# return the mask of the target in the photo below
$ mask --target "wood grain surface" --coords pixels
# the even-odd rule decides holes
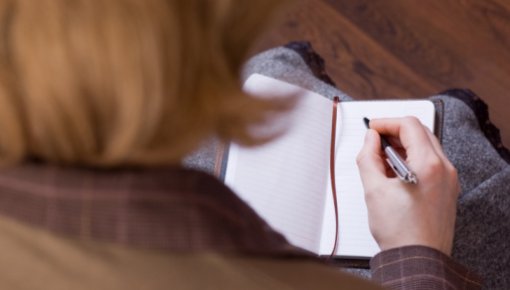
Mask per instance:
[[[283,12],[280,21],[264,34],[254,49],[254,53],[295,40],[306,40],[311,42],[315,50],[325,59],[327,71],[340,89],[356,99],[391,98],[423,98],[451,88],[469,88],[489,104],[491,120],[500,128],[504,144],[510,148],[510,1],[506,0],[350,0],[300,0]]]

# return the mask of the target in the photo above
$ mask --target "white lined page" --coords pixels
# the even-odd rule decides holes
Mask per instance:
[[[272,125],[279,128],[288,126],[286,133],[265,145],[253,148],[245,148],[235,145],[230,146],[225,182],[267,222],[276,230],[282,233],[290,243],[316,253],[319,248],[326,188],[326,182],[329,158],[328,152],[331,126],[332,102],[326,98],[281,81],[259,75],[252,75],[245,84],[245,90],[255,95],[287,95],[300,93],[300,103],[287,117],[275,121],[280,123]]]
[[[380,250],[369,231],[367,212],[361,180],[355,160],[362,146],[366,130],[362,117],[370,118],[416,116],[425,125],[433,131],[435,111],[433,102],[425,100],[397,100],[395,101],[374,101],[344,102],[340,104],[337,135],[336,162],[336,172],[337,198],[339,209],[339,243],[336,255],[354,257],[372,257]],[[322,238],[320,249],[320,255],[330,254],[334,243],[335,225],[334,207],[329,178],[328,176],[326,200],[323,223]]]

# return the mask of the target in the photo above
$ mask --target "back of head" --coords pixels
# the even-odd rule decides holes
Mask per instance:
[[[280,109],[275,103],[254,99],[241,93],[238,77],[241,64],[250,45],[263,27],[263,21],[281,1],[188,0],[184,1],[154,0],[8,0],[0,2],[0,132],[0,164],[16,163],[28,157],[35,157],[53,163],[102,166],[141,165],[158,165],[178,162],[184,155],[194,149],[204,138],[213,135],[247,144],[261,142],[249,134],[248,126],[264,121],[271,110]]]

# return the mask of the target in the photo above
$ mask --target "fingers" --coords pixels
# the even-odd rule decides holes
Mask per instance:
[[[456,169],[454,166],[446,156],[439,141],[433,133],[427,128],[425,128],[428,135],[434,147],[434,148],[438,155],[442,160],[445,167],[452,179],[456,184],[456,195],[458,195],[459,194],[461,190],[460,185],[458,181],[458,174]]]
[[[432,155],[437,155],[425,128],[417,118],[413,117],[407,117],[403,118],[394,118],[374,119],[370,121],[370,128],[376,130],[378,133],[389,136],[397,137],[406,151],[409,161],[419,163],[425,159]]]
[[[386,169],[383,162],[383,158],[381,156],[381,146],[379,134],[374,130],[368,128],[365,138],[364,144],[360,152],[357,157],[357,163],[363,184],[365,188],[370,187],[371,184],[378,184],[378,180],[379,181],[386,178],[385,171]]]
[[[449,162],[442,149],[442,147],[435,135],[427,128],[425,126],[425,130],[434,149],[438,156],[439,155],[441,157],[444,162]]]

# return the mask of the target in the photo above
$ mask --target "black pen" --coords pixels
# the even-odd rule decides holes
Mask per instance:
[[[417,184],[418,180],[415,174],[411,171],[402,158],[395,149],[394,149],[383,135],[380,135],[381,143],[382,148],[388,158],[386,160],[387,162],[399,178],[403,181],[407,183]],[[370,128],[369,124],[370,122],[369,118],[364,117],[363,120],[367,128]]]

